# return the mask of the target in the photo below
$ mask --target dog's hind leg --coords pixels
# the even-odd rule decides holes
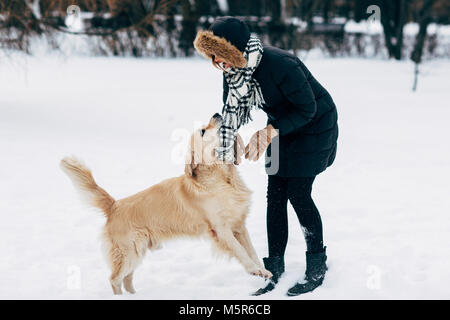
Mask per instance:
[[[126,291],[133,294],[136,293],[136,292],[133,285],[133,277],[134,271],[133,271],[125,277],[123,281],[124,283],[124,287]]]
[[[127,253],[118,258],[113,263],[113,271],[110,280],[114,294],[122,294],[122,282],[126,291],[133,294],[136,292],[132,283],[133,279],[133,275],[134,271],[138,265],[141,261],[143,256],[138,255],[131,249],[124,251]]]
[[[125,288],[128,292],[135,293],[132,284],[132,274],[141,259],[139,257],[139,252],[136,248],[135,243],[125,244],[120,244],[116,243],[111,246],[109,253],[110,262],[112,269],[112,273],[110,277],[110,281],[112,288],[114,294],[118,295],[122,294],[122,284],[125,279]]]
[[[124,262],[125,261],[121,260],[119,261],[115,261],[113,265],[113,268],[112,273],[110,277],[110,281],[114,295],[121,295],[122,293],[122,284],[124,276]]]
[[[133,284],[133,275],[136,268],[142,260],[145,255],[147,249],[148,241],[146,237],[137,237],[132,244],[132,248],[128,251],[128,255],[127,260],[128,264],[127,268],[128,274],[124,277],[123,281],[125,290],[132,294],[136,293]]]
[[[118,295],[122,294],[122,284],[123,280],[127,273],[126,268],[127,261],[126,260],[127,251],[121,246],[116,243],[111,245],[109,252],[109,258],[112,270],[111,276],[110,277],[110,281],[114,295]]]

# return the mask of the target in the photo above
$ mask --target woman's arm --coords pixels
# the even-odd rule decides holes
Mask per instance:
[[[270,121],[274,128],[278,129],[281,136],[291,133],[300,129],[310,122],[314,117],[317,111],[317,107],[314,94],[305,74],[304,73],[298,61],[288,57],[285,57],[279,68],[283,71],[277,82],[279,88],[285,97],[291,104],[292,108],[289,112],[278,118]]]

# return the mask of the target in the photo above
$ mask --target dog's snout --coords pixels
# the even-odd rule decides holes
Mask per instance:
[[[222,116],[218,113],[217,113],[213,115],[213,119],[217,122],[222,122]]]

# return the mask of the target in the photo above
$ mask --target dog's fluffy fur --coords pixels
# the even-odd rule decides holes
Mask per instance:
[[[164,181],[130,197],[116,201],[103,189],[97,185],[89,169],[76,158],[66,158],[61,161],[61,167],[70,177],[78,190],[88,199],[90,204],[102,210],[107,218],[103,238],[112,272],[110,280],[114,294],[122,294],[122,282],[129,293],[135,292],[132,282],[133,273],[148,249],[157,249],[163,241],[182,236],[207,236],[215,242],[217,248],[237,259],[250,274],[268,278],[272,276],[261,264],[249,238],[245,224],[245,220],[249,209],[251,192],[247,189],[233,165],[221,164],[214,158],[214,149],[218,144],[218,135],[219,121],[213,117],[202,135],[201,128],[192,136],[184,175]]]
[[[198,32],[194,41],[194,46],[196,50],[208,59],[212,59],[212,56],[219,58],[227,63],[233,67],[238,68],[243,68],[247,65],[247,61],[242,53],[239,49],[224,38],[214,35],[213,31],[206,30],[202,30]]]

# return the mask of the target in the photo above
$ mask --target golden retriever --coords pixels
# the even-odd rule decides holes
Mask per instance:
[[[219,144],[219,130],[222,120],[221,115],[215,114],[207,126],[198,130],[192,135],[184,175],[166,180],[132,196],[116,201],[103,189],[97,185],[89,169],[75,158],[66,158],[61,161],[61,168],[71,179],[77,189],[88,199],[90,204],[102,210],[107,218],[103,239],[112,272],[110,280],[114,294],[122,294],[122,282],[126,291],[135,293],[132,281],[134,271],[143,258],[147,249],[157,249],[163,241],[182,236],[190,236],[195,237],[206,236],[213,240],[219,250],[237,259],[249,274],[269,278],[273,275],[266,270],[258,258],[245,225],[245,220],[249,210],[251,193],[244,184],[234,165],[222,163],[216,159],[214,150]]]

